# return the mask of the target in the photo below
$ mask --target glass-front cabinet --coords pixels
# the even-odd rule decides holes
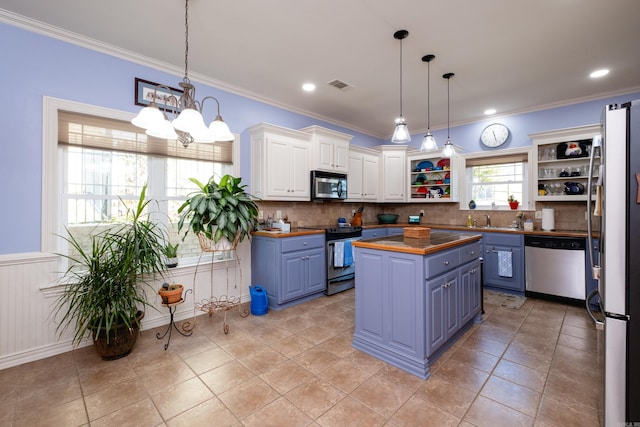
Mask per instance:
[[[595,185],[596,179],[592,180],[592,188],[588,188],[589,160],[590,153],[593,149],[592,142],[594,136],[601,133],[601,126],[598,124],[530,134],[535,150],[534,163],[534,180],[537,184],[537,191],[534,197],[535,201],[585,201],[589,191],[595,194]],[[599,152],[596,151],[594,161],[594,177],[598,175]]]
[[[423,153],[412,155],[408,157],[408,181],[409,189],[407,201],[413,203],[458,202],[458,183],[461,167],[461,159],[456,156],[449,158],[441,157],[440,151],[430,153]]]

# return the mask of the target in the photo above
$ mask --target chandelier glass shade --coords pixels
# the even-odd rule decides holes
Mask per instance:
[[[450,128],[450,96],[449,92],[450,84],[450,80],[454,75],[454,73],[447,73],[443,75],[443,78],[447,79],[447,140],[443,148],[442,155],[444,157],[452,157],[455,153],[455,148],[450,139],[450,134],[449,136]]]
[[[179,83],[183,93],[174,96],[172,89],[163,85],[156,86],[150,104],[142,109],[135,118],[130,121],[133,125],[143,128],[147,135],[165,139],[178,139],[186,149],[193,142],[202,143],[213,143],[217,141],[234,141],[234,136],[220,115],[220,105],[218,99],[212,96],[208,96],[198,102],[195,97],[195,88],[188,78],[188,63],[189,31],[188,22],[189,0],[185,0],[185,69],[183,81]],[[164,98],[164,101],[177,116],[170,122],[165,112],[161,111],[156,102],[157,92],[161,88],[172,94]],[[214,99],[217,105],[217,114],[214,120],[207,126],[202,115],[204,103],[207,99]]]
[[[406,123],[404,118],[402,114],[402,40],[408,36],[408,30],[399,30],[394,33],[394,38],[400,40],[400,115],[395,121],[396,125],[391,139],[391,142],[399,144],[409,143],[411,141],[411,137]]]

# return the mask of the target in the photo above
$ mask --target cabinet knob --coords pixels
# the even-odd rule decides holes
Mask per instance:
[[[305,246],[307,246],[308,243],[306,241],[302,244]]]
[[[444,261],[444,265],[449,265],[449,261],[447,260],[448,261]]]
[[[471,254],[469,255],[474,255],[475,254],[475,250],[474,252],[473,250],[469,252]]]

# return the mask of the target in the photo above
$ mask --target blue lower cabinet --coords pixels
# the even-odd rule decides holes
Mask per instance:
[[[429,365],[475,322],[480,320],[480,267],[479,254],[475,259],[461,264],[461,251],[479,250],[475,243],[425,256],[358,247],[356,253],[355,321],[354,347],[419,377],[426,378],[430,375]]]
[[[276,310],[284,308],[322,295],[326,289],[326,263],[325,240],[324,235],[311,235],[282,238],[274,238],[255,235],[252,239],[252,283],[259,284],[267,291],[269,307]]]
[[[484,263],[483,268],[484,286],[487,288],[522,295],[525,293],[524,236],[520,234],[498,233],[484,233],[484,250],[483,257]]]

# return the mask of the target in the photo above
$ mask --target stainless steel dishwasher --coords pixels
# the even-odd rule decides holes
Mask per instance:
[[[570,299],[584,302],[586,290],[585,273],[586,268],[585,259],[585,253],[586,243],[584,238],[558,237],[525,235],[525,287],[527,294],[535,297],[537,293],[541,296],[546,295]]]

